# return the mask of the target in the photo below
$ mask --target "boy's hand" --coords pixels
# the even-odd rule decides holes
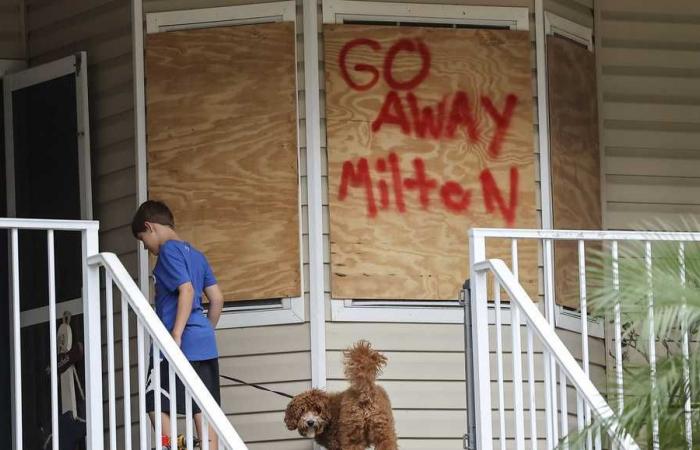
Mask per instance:
[[[171,335],[172,337],[175,341],[179,348],[180,346],[181,348],[181,339],[182,339],[181,335],[180,335],[176,333],[172,333]]]
[[[209,301],[208,314],[208,318],[214,329],[215,329],[221,315],[222,310],[224,302],[224,298],[218,284],[214,284],[205,288],[204,292],[206,296]]]

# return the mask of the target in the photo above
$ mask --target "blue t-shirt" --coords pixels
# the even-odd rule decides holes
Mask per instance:
[[[156,313],[169,331],[173,329],[177,313],[178,297],[178,286],[190,281],[194,289],[194,296],[191,313],[182,334],[181,349],[189,361],[198,361],[212,359],[218,357],[214,328],[203,313],[202,300],[203,289],[212,285],[216,284],[216,280],[205,256],[187,242],[174,240],[170,240],[161,245],[156,265],[153,271],[156,291],[155,301]]]

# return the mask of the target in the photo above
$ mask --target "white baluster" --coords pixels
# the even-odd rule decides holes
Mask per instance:
[[[122,339],[122,364],[124,369],[122,370],[123,380],[124,440],[125,450],[131,450],[132,446],[131,419],[131,403],[130,380],[130,342],[129,321],[128,323],[129,313],[128,304],[124,293],[121,291],[121,321],[122,329],[121,333]]]
[[[48,267],[49,309],[50,356],[51,368],[51,407],[52,429],[52,450],[59,450],[59,435],[60,437],[58,422],[59,418],[58,387],[57,346],[56,338],[57,334],[56,318],[56,295],[55,272],[55,258],[54,235],[53,230],[48,230],[47,235]]]
[[[105,276],[105,306],[106,310],[105,313],[107,332],[107,352],[108,374],[108,393],[110,450],[116,450],[116,400],[115,377],[114,344],[114,326],[113,289],[112,276],[107,270]],[[129,368],[122,366],[123,371],[129,370]]]
[[[497,371],[498,397],[499,427],[500,432],[499,439],[501,450],[506,450],[506,433],[505,412],[504,389],[502,338],[501,304],[500,291],[500,285],[494,277],[494,296],[496,335],[496,349]]]

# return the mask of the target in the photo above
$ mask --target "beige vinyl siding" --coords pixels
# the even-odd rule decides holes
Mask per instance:
[[[24,2],[21,0],[0,0],[0,59],[25,59],[24,18],[22,6]]]
[[[324,258],[326,276],[327,344],[328,384],[330,389],[344,389],[347,385],[342,372],[342,351],[358,339],[367,339],[390,358],[380,382],[390,394],[395,416],[400,448],[415,450],[463,449],[462,437],[466,431],[466,404],[463,326],[458,324],[350,322],[330,321],[330,269],[327,165],[323,163],[324,200]],[[538,218],[541,224],[540,180],[537,117],[534,1],[507,1],[497,0],[463,1],[416,1],[416,3],[431,3],[525,7],[530,8],[530,30],[532,45],[533,101],[536,109],[533,114]],[[545,9],[584,26],[593,27],[593,0],[545,0]],[[595,379],[602,385],[605,379],[605,354],[603,340],[590,339],[591,354],[596,360],[591,369]],[[560,336],[580,360],[580,335],[560,329]],[[543,413],[538,413],[538,437],[544,438],[545,430]],[[513,384],[506,373],[506,396],[512,404]],[[544,383],[541,368],[537,373],[537,391],[543,393]],[[322,143],[324,157],[326,152],[324,112],[322,105]],[[510,329],[504,327],[504,341],[509,341]],[[495,342],[495,329],[491,327],[491,342]],[[321,106],[325,98],[323,83],[321,89]],[[492,379],[496,379],[495,369],[492,365]],[[535,360],[541,360],[541,349]],[[498,428],[494,428],[494,436],[498,436]],[[494,349],[491,361],[496,362]],[[530,436],[528,421],[526,435]],[[510,353],[504,355],[510,362]],[[508,438],[513,437],[511,428]]]
[[[131,275],[137,276],[137,244],[130,232],[131,217],[137,205],[134,136],[133,87],[131,17],[131,0],[26,0],[27,58],[30,66],[46,63],[82,51],[87,52],[87,64],[93,207],[93,218],[100,221],[100,250],[116,253]],[[115,295],[115,312],[113,316],[117,341],[115,345],[117,388],[118,425],[123,426],[121,408],[123,404],[121,358],[120,298]],[[135,369],[137,358],[135,339],[136,322],[130,321],[131,343],[130,359],[131,367],[131,392],[137,392],[138,382]],[[131,401],[132,417],[138,417],[138,400],[135,396]],[[103,399],[107,405],[107,383],[103,384]],[[104,351],[103,370],[106,378],[108,365]],[[103,325],[103,347],[106,348],[106,331]],[[138,439],[138,430],[134,430],[134,437]]]
[[[291,394],[299,393],[311,387],[311,364],[309,323],[298,324],[217,330],[217,336],[221,373]],[[311,440],[301,438],[298,433],[287,430],[283,422],[284,412],[289,399],[245,386],[234,386],[232,382],[221,380],[222,407],[236,429],[251,450],[311,450]],[[306,171],[305,124],[303,53],[303,29],[301,1],[297,1],[297,73],[300,158],[299,168],[301,176],[301,217],[303,268],[302,273],[306,308],[308,312],[309,253],[308,248],[308,203]],[[143,5],[144,14],[158,12],[241,5],[261,2],[238,0],[144,0]]]
[[[26,0],[27,54],[30,66],[48,62],[82,51],[87,51],[93,195],[94,218],[100,221],[100,250],[116,253],[133,276],[137,273],[136,248],[129,226],[136,203],[136,190],[132,72],[131,18],[129,0]]]
[[[602,138],[606,199],[606,227],[612,229],[655,228],[660,226],[685,227],[681,224],[684,218],[696,221],[700,214],[700,91],[700,3],[692,0],[677,0],[666,2],[651,0],[600,0],[598,20],[600,42],[600,85],[602,100]]]

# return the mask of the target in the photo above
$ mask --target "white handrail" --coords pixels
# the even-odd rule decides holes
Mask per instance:
[[[70,220],[50,219],[35,219],[13,218],[0,218],[0,229],[24,229],[47,230],[76,231],[97,231],[99,228],[99,222],[95,221]]]
[[[207,417],[207,421],[214,429],[222,440],[221,447],[233,450],[247,450],[247,446],[243,442],[223,412],[162,323],[147,300],[137,286],[116,255],[112,253],[99,253],[89,258],[87,263],[91,266],[103,266],[110,273],[115,284],[119,287],[138,319],[151,337],[156,341],[161,352],[171,364],[187,391],[191,393],[192,399],[199,404],[203,413]]]
[[[480,275],[490,270],[509,295],[512,303],[516,305],[524,316],[528,326],[532,327],[548,351],[552,354],[585,402],[589,404],[593,413],[599,418],[603,420],[610,435],[622,450],[639,450],[638,446],[628,434],[619,432],[620,426],[615,414],[606,401],[583,371],[567,348],[537,308],[531,299],[502,260],[490,259],[474,263],[473,270]]]
[[[626,241],[630,240],[643,241],[700,241],[700,233],[696,232],[619,231],[595,230],[556,230],[534,229],[508,229],[486,228],[474,228],[470,230],[470,235],[476,238],[534,239],[578,240],[613,241]]]

